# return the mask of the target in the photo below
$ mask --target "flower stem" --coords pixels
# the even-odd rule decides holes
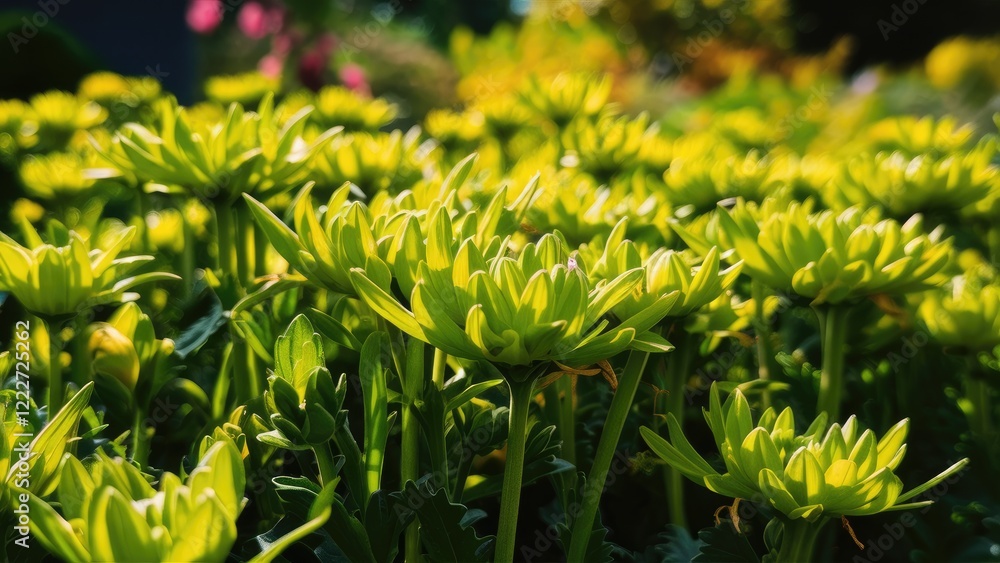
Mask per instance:
[[[684,421],[684,405],[685,389],[695,351],[693,337],[681,328],[671,333],[671,340],[677,350],[666,359],[666,388],[669,392],[667,400],[667,412],[675,417],[679,426],[683,429]],[[671,524],[686,528],[686,514],[684,496],[684,479],[681,473],[672,467],[664,467],[664,476]],[[662,426],[665,419],[658,419],[657,427]]]
[[[254,262],[255,256],[255,241],[254,237],[255,227],[250,211],[246,204],[241,199],[233,203],[232,211],[235,217],[235,249],[237,256],[237,275],[240,285],[244,287],[248,287],[254,278],[255,266]]]
[[[133,448],[132,457],[132,461],[138,463],[140,467],[145,468],[147,464],[149,452],[149,441],[150,437],[145,426],[146,414],[144,409],[136,407],[135,417],[132,434],[133,435],[132,442]]]
[[[424,343],[412,337],[407,343],[404,379],[406,383],[404,390],[402,421],[400,485],[402,489],[408,481],[416,481],[419,477],[420,428],[417,418],[415,401],[420,388],[419,383],[423,381],[424,359]],[[405,562],[410,563],[420,563],[422,556],[418,522],[412,522],[405,531]],[[437,359],[437,351],[434,358]]]
[[[508,435],[506,461],[501,499],[500,518],[494,563],[512,563],[516,547],[517,519],[521,490],[527,433],[528,416],[533,394],[533,380],[522,382],[508,381],[510,392],[509,430]]]
[[[215,205],[216,230],[218,251],[217,264],[220,276],[228,274],[234,277],[238,276],[238,258],[236,246],[234,242],[234,214],[231,202],[219,201]]]
[[[631,408],[649,356],[647,352],[631,351],[626,366],[612,401],[601,436],[590,473],[582,491],[582,506],[580,514],[572,523],[571,541],[567,555],[567,561],[581,561],[585,559],[593,525],[599,506],[600,499],[627,416]]]
[[[565,375],[552,384],[557,401],[559,424],[559,429],[562,441],[561,448],[561,457],[576,467],[577,463],[576,447],[574,399],[574,376]],[[576,471],[566,476],[571,486],[575,488]]]
[[[323,486],[327,485],[335,479],[338,471],[337,470],[333,455],[328,443],[315,446],[312,448],[315,454],[319,468],[320,476]]]
[[[435,349],[433,360],[433,381],[438,390],[443,389],[445,382],[445,370],[447,362],[447,354],[439,349]]]
[[[817,414],[827,412],[829,422],[838,421],[843,390],[844,359],[850,309],[841,305],[819,306],[815,308],[820,324],[822,344],[822,362],[820,386],[817,407]]]
[[[183,247],[181,256],[180,273],[183,279],[183,297],[189,296],[192,291],[195,280],[194,275],[196,258],[195,251],[195,235],[190,221],[188,217],[187,204],[183,199],[178,206],[182,215],[182,229]]]
[[[62,406],[63,390],[62,377],[61,354],[63,345],[59,328],[58,323],[51,320],[43,320],[50,341],[49,366],[48,399],[47,403],[50,420],[59,411]]]
[[[778,370],[775,360],[775,354],[771,340],[771,332],[765,312],[764,305],[767,295],[767,289],[760,281],[755,280],[751,281],[751,291],[755,307],[753,319],[754,330],[756,334],[756,338],[758,361],[758,380],[770,380]],[[761,396],[762,408],[770,407],[770,391],[765,386]]]
[[[966,393],[973,409],[969,418],[970,426],[974,434],[987,443],[993,431],[992,414],[992,403],[990,387],[985,379],[974,372],[966,375]],[[977,359],[972,360],[978,364]]]
[[[813,523],[802,519],[791,520],[782,518],[783,529],[781,537],[781,544],[778,550],[776,561],[781,562],[803,562],[814,561],[813,553],[817,538],[824,525],[828,522],[828,518],[821,518]]]

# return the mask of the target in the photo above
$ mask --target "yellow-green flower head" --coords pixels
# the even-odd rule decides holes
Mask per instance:
[[[493,136],[503,141],[512,138],[516,133],[530,125],[532,121],[532,114],[522,101],[512,95],[496,96],[481,101],[474,107],[482,114],[486,130]]]
[[[335,418],[341,410],[346,390],[343,376],[336,385],[326,366],[322,339],[304,315],[299,315],[290,324],[287,330],[276,341],[274,355],[276,363],[274,373],[268,378],[269,388],[264,397],[264,402],[269,414],[269,421],[274,428],[270,433],[299,447],[310,445],[323,445],[330,441],[338,425]],[[371,348],[365,348],[365,353],[369,352]]]
[[[656,174],[662,174],[668,168],[673,157],[673,141],[661,134],[654,131],[650,135],[646,136],[639,150],[638,158],[638,162],[652,172]]]
[[[340,130],[332,128],[307,143],[301,138],[308,109],[280,125],[273,112],[273,99],[269,93],[261,103],[259,112],[245,112],[239,104],[232,104],[221,122],[202,123],[170,99],[157,104],[159,126],[155,131],[135,123],[126,124],[115,138],[114,146],[103,154],[122,172],[133,174],[139,181],[157,185],[165,191],[180,189],[211,200],[233,201],[242,193],[252,193],[260,197],[267,197],[289,189],[306,176],[310,159]]]
[[[86,308],[103,303],[134,299],[135,295],[126,292],[133,287],[147,282],[180,278],[170,273],[157,272],[128,276],[138,266],[154,258],[150,256],[117,257],[134,238],[135,226],[120,231],[111,244],[103,248],[93,248],[76,233],[53,221],[49,228],[50,243],[46,244],[28,223],[24,230],[29,247],[22,246],[6,235],[0,233],[0,289],[10,292],[29,311],[38,316],[52,318],[77,314]]]
[[[526,87],[521,94],[525,102],[538,113],[551,121],[561,128],[566,126],[576,117],[596,116],[605,106],[611,91],[612,82],[607,74],[598,77],[588,74],[562,73],[549,80],[542,80],[534,75],[530,76]]]
[[[394,121],[399,109],[393,104],[382,98],[365,98],[348,89],[337,86],[326,86],[316,94],[314,102],[316,109],[311,118],[316,124],[325,129],[342,125],[347,132],[354,132],[363,131],[374,132]]]
[[[918,316],[934,339],[946,346],[975,351],[988,351],[1000,344],[1000,287],[994,282],[985,284],[968,274],[951,279],[950,291],[943,289],[925,294],[918,310]]]
[[[129,392],[133,392],[142,375],[152,373],[158,360],[171,354],[175,345],[171,339],[156,339],[151,319],[134,303],[125,303],[106,322],[93,324],[89,331],[88,348],[90,355],[92,371],[96,374],[110,376],[122,383]]]
[[[0,514],[7,514],[19,504],[11,503],[22,493],[30,493],[44,498],[55,492],[60,480],[60,472],[67,447],[74,443],[81,415],[89,408],[89,403],[94,387],[94,383],[87,383],[56,413],[50,414],[48,422],[43,426],[33,412],[29,412],[26,420],[23,411],[23,394],[13,389],[0,390],[0,427],[3,431],[0,435],[0,477],[3,481],[0,491]],[[22,443],[25,436],[34,436],[28,448],[31,453],[30,459],[22,460],[15,447]],[[24,461],[28,464],[29,482],[25,483],[23,478],[24,468],[20,461]],[[34,362],[32,367],[37,369],[38,364]],[[32,523],[36,522],[32,511]]]
[[[106,375],[114,378],[130,391],[134,391],[139,375],[140,366],[138,356],[130,339],[125,336],[113,326],[107,323],[98,323],[91,331],[87,346],[90,357],[91,368],[95,374]]]
[[[962,151],[968,148],[973,140],[974,128],[968,124],[959,126],[955,118],[949,117],[939,119],[929,116],[922,117],[912,116],[898,116],[884,119],[870,126],[864,140],[868,143],[872,152],[902,152],[908,159],[927,154],[935,158]]]
[[[718,213],[719,227],[726,240],[744,262],[744,271],[765,285],[812,299],[814,304],[833,304],[860,299],[877,294],[899,295],[922,290],[940,284],[936,276],[949,262],[952,253],[950,240],[941,240],[942,228],[925,235],[920,215],[916,215],[902,225],[891,219],[879,219],[877,207],[864,211],[854,206],[838,214],[831,211],[810,213],[808,206],[794,201],[784,208],[766,202],[760,207],[740,200],[732,211],[720,209]]]
[[[236,103],[247,106],[253,106],[269,95],[273,95],[279,92],[281,87],[280,79],[263,75],[259,72],[249,72],[241,74],[214,76],[207,79],[204,87],[207,98],[224,106]]]
[[[599,180],[606,181],[616,174],[626,172],[636,164],[641,149],[646,140],[655,133],[649,126],[648,115],[644,113],[635,118],[604,116],[594,122],[579,120],[570,125],[562,135],[564,146],[579,162],[579,167]]]
[[[14,154],[23,148],[29,148],[34,140],[30,135],[26,136],[24,129],[26,122],[32,122],[31,109],[29,105],[19,100],[0,100],[0,157]]]
[[[632,227],[637,228],[664,223],[670,212],[670,207],[659,192],[643,197],[641,189],[635,189],[634,184],[643,179],[637,174],[611,186],[598,186],[590,176],[564,171],[542,185],[538,203],[530,208],[528,212],[531,223],[541,230],[559,230],[571,244],[582,244],[590,241],[596,236],[607,236],[622,217],[634,217]]]
[[[991,161],[996,152],[996,141],[988,141],[967,152],[959,152],[936,158],[930,154],[921,154],[911,159],[898,152],[858,157],[848,163],[840,180],[828,184],[827,197],[835,206],[846,207],[856,203],[881,205],[895,217],[906,217],[918,212],[954,211],[979,201],[1000,186],[1000,175],[997,168]]]
[[[224,560],[237,538],[236,521],[246,502],[243,496],[246,480],[242,456],[233,441],[219,440],[210,446],[185,481],[167,471],[161,476],[158,489],[153,489],[139,469],[122,458],[111,459],[99,452],[97,461],[87,466],[71,455],[66,458],[57,494],[62,508],[61,515],[46,502],[32,494],[29,504],[35,536],[44,547],[62,560],[73,563],[108,561],[186,562]]]
[[[95,184],[95,180],[85,175],[84,171],[97,161],[88,159],[78,153],[68,152],[56,152],[43,155],[31,155],[23,160],[19,169],[19,175],[28,195],[41,199],[65,201],[88,195]]]
[[[673,292],[679,292],[679,296],[666,316],[675,318],[686,317],[724,294],[734,283],[740,272],[741,264],[736,264],[720,272],[720,259],[717,247],[712,247],[701,260],[688,251],[678,252],[660,247],[646,257],[636,244],[625,238],[627,220],[623,219],[615,227],[604,246],[603,252],[590,270],[591,279],[611,279],[636,268],[644,268],[645,275],[638,289],[614,307],[613,311],[619,318],[630,318],[651,306],[660,298]]]
[[[720,402],[718,385],[713,384],[710,393],[710,408],[704,413],[727,471],[720,474],[694,449],[683,434],[675,417],[668,415],[669,442],[647,427],[641,429],[642,436],[655,453],[691,480],[719,494],[736,498],[767,502],[790,519],[804,519],[810,522],[829,517],[870,515],[888,511],[909,509],[930,505],[932,501],[907,502],[965,466],[969,459],[963,459],[921,486],[903,493],[903,482],[894,474],[905,454],[908,419],[898,422],[878,440],[871,430],[860,432],[855,417],[851,416],[843,426],[835,423],[828,428],[825,413],[816,419],[801,436],[795,433],[793,411],[789,406],[779,413],[769,407],[754,425],[748,402],[738,388],[731,394],[723,406]]]
[[[648,332],[671,307],[677,295],[664,296],[637,316],[626,318],[613,328],[602,317],[640,285],[644,273],[640,267],[592,285],[579,262],[567,250],[564,242],[555,235],[545,235],[536,243],[528,243],[516,258],[509,255],[506,243],[492,244],[496,252],[484,253],[472,237],[456,243],[449,215],[442,207],[430,224],[426,242],[426,258],[418,266],[419,274],[410,299],[411,313],[361,270],[352,270],[352,279],[360,296],[378,313],[404,331],[457,357],[525,368],[555,360],[570,365],[585,365],[606,359],[632,346],[648,343],[647,348],[668,349],[670,345]]]
[[[760,201],[788,186],[790,178],[785,167],[774,167],[774,161],[769,157],[752,151],[744,155],[721,156],[717,155],[678,156],[673,159],[663,178],[667,188],[666,197],[676,207],[691,205],[697,211],[702,212],[710,210],[723,200],[734,197],[740,197],[753,201]]]
[[[760,109],[754,108],[744,108],[713,116],[712,128],[715,133],[726,140],[741,152],[754,150],[766,152],[770,148],[782,140],[782,128],[767,120]]]
[[[359,132],[342,135],[334,139],[313,161],[314,172],[329,186],[338,186],[346,182],[356,184],[367,194],[373,194],[381,190],[392,189],[396,191],[420,178],[419,130],[414,129],[404,135],[399,129],[389,133],[371,133]]]
[[[94,101],[106,107],[110,106],[116,103],[125,103],[133,106],[143,103],[147,103],[158,97],[161,91],[161,84],[154,78],[149,76],[137,77],[127,77],[111,72],[97,72],[88,75],[82,79],[78,88],[78,96],[83,99]]]
[[[424,128],[428,134],[449,149],[473,146],[484,137],[484,122],[483,115],[479,112],[470,110],[461,113],[443,109],[431,110],[424,119]]]
[[[70,93],[59,91],[50,91],[33,96],[30,101],[34,117],[37,121],[39,137],[45,137],[51,134],[56,135],[67,136],[78,130],[88,129],[101,123],[106,118],[106,112],[96,103],[81,99]]]
[[[248,195],[245,197],[257,222],[278,252],[296,269],[314,283],[340,294],[355,295],[355,290],[350,278],[351,268],[365,269],[381,288],[388,288],[391,281],[391,273],[384,261],[380,258],[378,244],[365,206],[357,202],[347,202],[353,186],[346,185],[335,191],[328,201],[322,214],[317,214],[310,195],[313,184],[309,183],[297,198],[294,214],[295,231],[291,230],[265,206]]]

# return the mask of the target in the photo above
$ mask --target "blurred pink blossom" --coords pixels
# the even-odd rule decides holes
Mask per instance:
[[[258,65],[259,71],[266,76],[273,78],[279,78],[282,73],[284,65],[284,57],[273,53],[263,56]]]
[[[346,88],[359,93],[370,93],[370,89],[363,69],[359,66],[352,63],[348,63],[341,68],[339,72],[339,76],[342,83]]]
[[[194,31],[200,34],[207,34],[213,31],[221,22],[223,18],[223,7],[220,0],[192,0],[189,5],[186,14],[186,21],[189,27]]]
[[[241,9],[237,18],[238,27],[248,38],[258,40],[263,38],[270,34],[279,32],[283,23],[284,15],[282,9],[278,7],[267,8],[259,2],[249,1]]]

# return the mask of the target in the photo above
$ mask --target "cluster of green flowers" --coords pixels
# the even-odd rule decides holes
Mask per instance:
[[[431,462],[443,475],[447,511],[477,490],[465,459],[449,472],[448,445],[485,419],[479,394],[506,385],[506,472],[492,490],[502,492],[496,560],[513,560],[522,480],[576,469],[576,376],[602,374],[618,388],[582,494],[584,513],[567,519],[569,560],[582,559],[592,539],[600,490],[644,373],[670,393],[664,441],[659,420],[641,436],[673,469],[667,485],[675,521],[682,522],[681,474],[725,496],[765,500],[785,518],[785,556],[809,556],[818,529],[832,516],[859,516],[918,506],[904,502],[961,468],[963,462],[907,494],[896,472],[905,451],[906,420],[878,441],[852,417],[838,424],[848,390],[844,357],[853,321],[873,301],[894,314],[857,322],[858,331],[905,330],[909,318],[921,319],[942,346],[990,354],[998,344],[998,283],[980,255],[1000,256],[995,204],[1000,198],[997,139],[951,120],[864,114],[846,143],[834,110],[796,114],[812,94],[792,87],[781,91],[785,111],[773,107],[773,83],[733,83],[701,101],[695,111],[631,115],[612,102],[612,77],[568,72],[548,81],[531,75],[511,92],[478,97],[459,109],[434,111],[410,131],[390,130],[397,106],[334,87],[277,97],[260,77],[226,77],[207,84],[210,101],[184,108],[148,80],[101,74],[87,78],[77,94],[49,92],[26,103],[0,102],[0,157],[17,170],[28,210],[34,201],[58,213],[41,235],[23,213],[19,238],[0,233],[0,289],[42,321],[49,344],[48,406],[56,442],[30,493],[36,533],[46,548],[66,560],[221,560],[234,547],[248,468],[265,468],[279,451],[296,451],[304,478],[270,478],[259,498],[271,517],[255,541],[263,561],[318,530],[347,555],[382,560],[377,542],[406,530],[407,558],[435,548],[417,505],[386,515],[398,498],[382,490],[388,435],[397,415],[402,419],[401,491],[418,485],[423,432]],[[707,418],[727,471],[719,473],[684,437],[684,390],[700,350],[754,327],[763,404],[778,398],[776,336],[767,330],[779,300],[815,309],[821,343],[821,376],[786,378],[817,402],[812,426],[796,434],[793,411],[768,408],[754,425],[747,397],[737,389],[723,405],[713,386]],[[184,479],[148,464],[157,430],[148,426],[157,399],[179,394],[190,404],[177,426],[220,427],[189,454],[199,461]],[[566,468],[526,471],[527,457],[549,449],[530,423],[535,396],[545,390],[545,415],[558,421]],[[361,374],[364,439],[357,443],[349,426],[346,377],[333,378],[333,361]],[[98,442],[103,418],[85,410],[91,387],[76,392],[61,411],[67,370],[71,391],[92,381],[108,421],[129,434]],[[65,450],[83,417],[94,454],[84,463]],[[472,517],[463,513],[455,523],[476,558],[488,552],[494,538],[464,537]],[[200,354],[217,377],[182,377],[174,368]],[[204,297],[220,310],[188,326],[178,320],[202,307]],[[127,303],[98,321],[82,314],[118,301]],[[435,354],[432,376],[424,378],[424,346]],[[124,539],[112,537],[103,521],[115,522]],[[5,430],[20,426],[3,407]],[[665,369],[647,357],[670,353]],[[956,247],[974,262],[958,266]],[[153,260],[157,271],[134,273]]]

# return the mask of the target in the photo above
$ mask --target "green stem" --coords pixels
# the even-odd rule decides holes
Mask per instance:
[[[135,191],[136,203],[136,212],[140,220],[140,239],[143,246],[143,251],[147,253],[154,253],[152,246],[150,232],[148,225],[148,220],[149,206],[148,195],[141,190]]]
[[[256,278],[270,273],[267,261],[269,245],[269,242],[262,230],[253,228],[254,244],[254,274]]]
[[[559,429],[562,440],[561,450],[563,459],[577,467],[575,426],[575,412],[573,402],[573,378],[569,376],[563,376],[553,383],[558,401],[559,417]],[[571,486],[575,486],[575,470],[572,475],[568,476]]]
[[[527,434],[528,417],[533,395],[533,380],[522,382],[508,381],[510,392],[509,431],[508,435],[506,461],[501,499],[500,516],[494,563],[512,563],[516,547],[517,518],[521,491]]]
[[[822,345],[822,362],[820,386],[817,407],[817,414],[826,412],[831,423],[839,420],[840,408],[843,391],[844,360],[850,308],[840,305],[814,307],[820,322]]]
[[[667,399],[667,413],[672,414],[682,429],[684,425],[684,408],[685,390],[695,352],[694,339],[682,328],[671,333],[671,341],[676,347],[676,351],[666,358],[666,388],[669,392]],[[664,477],[671,523],[681,527],[686,527],[686,515],[684,495],[684,477],[674,467],[664,467]],[[658,427],[662,427],[666,419],[658,419]]]
[[[132,461],[138,463],[141,468],[145,468],[148,461],[150,436],[145,425],[146,414],[144,409],[136,408],[135,418],[133,428],[133,437],[132,442],[133,446]]]
[[[402,416],[401,473],[400,487],[403,488],[408,481],[416,481],[419,477],[420,429],[416,414],[415,402],[422,387],[424,364],[424,343],[412,337],[407,343],[404,380],[404,399]],[[406,528],[404,544],[405,562],[410,563],[420,563],[422,555],[418,522],[414,521]]]
[[[982,440],[987,440],[993,433],[992,411],[992,403],[990,387],[985,379],[979,377],[973,372],[966,376],[966,394],[973,408],[970,418],[970,426],[974,434]]]
[[[183,295],[186,297],[190,295],[195,282],[194,275],[196,258],[195,251],[195,235],[190,221],[187,216],[186,203],[182,200],[179,206],[182,217],[182,224],[183,248],[181,258],[180,274],[183,278]]]
[[[241,286],[248,287],[254,277],[255,265],[253,261],[255,254],[254,223],[249,208],[240,199],[233,204],[233,212],[236,221],[235,226],[236,240],[237,266],[238,278]]]
[[[235,371],[237,404],[244,404],[262,395],[262,378],[257,367],[257,358],[252,348],[237,333],[235,329],[231,329],[233,345],[232,351]]]
[[[813,556],[815,544],[819,534],[823,527],[829,520],[824,517],[814,522],[809,522],[803,519],[796,519],[792,520],[782,519],[783,529],[781,537],[781,544],[778,550],[776,561],[782,563],[806,562],[815,560]]]
[[[338,472],[336,466],[333,455],[328,443],[320,445],[312,447],[315,454],[319,468],[320,476],[323,487],[332,482],[336,477]]]
[[[445,370],[447,362],[447,354],[439,349],[435,349],[433,360],[433,381],[438,390],[443,389],[445,382]]]
[[[216,230],[218,251],[217,262],[220,277],[227,274],[233,276],[238,276],[238,257],[237,250],[234,240],[234,212],[231,203],[224,201],[217,201],[215,205]]]
[[[584,561],[600,500],[621,434],[645,369],[649,354],[644,352],[631,351],[626,366],[612,401],[589,475],[582,491],[583,502],[580,514],[573,522],[572,527],[571,541],[567,555],[567,561]]]
[[[49,374],[48,391],[49,395],[47,404],[49,418],[54,417],[62,407],[63,392],[61,359],[60,358],[63,344],[61,340],[61,334],[57,323],[50,320],[44,320],[45,327],[49,337],[50,346],[49,363],[50,372]]]
[[[766,381],[772,379],[777,371],[774,351],[771,339],[771,331],[765,312],[764,305],[767,295],[767,289],[760,281],[752,280],[751,285],[751,291],[755,306],[753,321],[758,355],[758,379]],[[769,389],[765,387],[762,393],[761,398],[763,408],[770,406],[771,399]]]

